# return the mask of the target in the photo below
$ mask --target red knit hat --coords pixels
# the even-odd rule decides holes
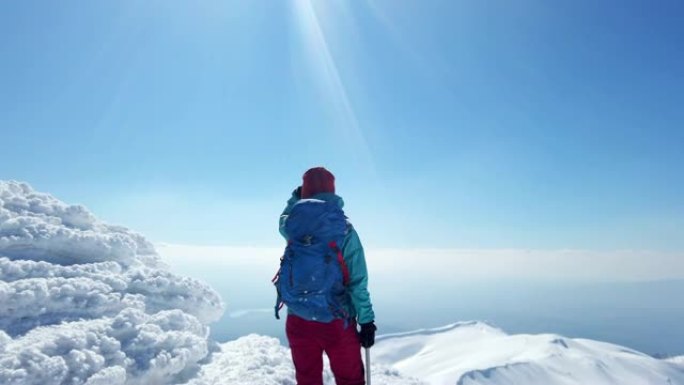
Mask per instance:
[[[311,197],[316,194],[325,192],[326,193],[335,193],[335,187],[334,183],[335,179],[333,174],[323,167],[315,167],[306,171],[303,176],[303,182],[301,192],[301,198],[306,199]]]

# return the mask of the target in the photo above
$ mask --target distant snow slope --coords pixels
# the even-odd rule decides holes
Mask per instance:
[[[400,334],[381,336],[372,351],[374,361],[395,368],[403,374],[422,379],[433,385],[506,385],[510,384],[541,385],[684,385],[684,368],[664,360],[659,360],[633,350],[612,344],[583,339],[572,339],[550,334],[536,335],[508,335],[502,331],[484,323],[471,322],[454,324],[443,328]]]
[[[51,384],[156,384],[173,383],[192,376],[209,351],[207,324],[219,318],[223,312],[220,298],[213,289],[195,280],[171,274],[161,262],[153,246],[143,237],[122,227],[108,225],[98,220],[84,207],[64,204],[50,195],[38,193],[25,183],[0,181],[0,384],[10,385]]]

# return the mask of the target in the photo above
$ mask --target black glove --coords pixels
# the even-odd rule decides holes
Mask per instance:
[[[375,333],[377,328],[372,320],[371,322],[367,323],[360,324],[360,330],[359,335],[361,346],[365,348],[369,348],[374,345],[375,339]]]
[[[299,186],[292,192],[292,197],[298,199],[298,200],[301,199],[301,192],[302,188],[303,187]]]

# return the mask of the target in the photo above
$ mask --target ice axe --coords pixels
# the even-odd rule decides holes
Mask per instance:
[[[365,352],[366,373],[366,385],[371,385],[371,375],[370,354],[370,348],[364,348]]]

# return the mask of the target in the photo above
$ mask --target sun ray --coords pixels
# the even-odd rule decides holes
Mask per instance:
[[[324,32],[322,28],[312,0],[293,0],[298,24],[302,30],[303,39],[307,49],[307,59],[311,61],[312,69],[315,73],[317,85],[322,88],[334,112],[336,124],[342,128],[347,140],[351,142],[353,154],[358,162],[367,167],[375,174],[375,165],[366,139],[363,133],[346,88],[332,54]]]

